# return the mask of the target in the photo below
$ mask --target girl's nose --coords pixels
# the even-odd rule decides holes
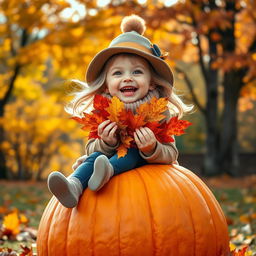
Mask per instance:
[[[132,79],[130,77],[126,77],[126,79],[125,77],[123,81],[127,83],[128,82],[132,82]]]

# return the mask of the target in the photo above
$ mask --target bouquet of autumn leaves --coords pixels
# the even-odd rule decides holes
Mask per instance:
[[[153,131],[158,141],[162,143],[169,143],[174,141],[173,135],[179,136],[185,133],[184,131],[191,123],[185,120],[178,120],[177,116],[171,118],[168,122],[166,121],[161,122],[166,116],[162,114],[167,110],[168,98],[158,98],[153,97],[150,102],[142,103],[136,110],[136,114],[133,114],[131,110],[126,110],[123,102],[121,102],[115,95],[113,98],[109,99],[101,95],[95,95],[93,105],[94,110],[90,114],[84,113],[82,118],[76,117],[71,118],[83,125],[82,129],[86,131],[88,139],[95,138],[99,138],[98,133],[98,126],[106,120],[109,120],[116,123],[118,127],[117,133],[118,133],[120,141],[120,145],[117,149],[118,158],[125,156],[127,154],[127,150],[131,147],[136,147],[133,135],[136,129],[142,127],[148,127]]]

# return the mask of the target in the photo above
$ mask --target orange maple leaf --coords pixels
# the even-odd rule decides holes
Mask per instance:
[[[137,110],[137,114],[140,115],[145,115],[145,121],[148,122],[155,122],[160,121],[166,117],[162,114],[167,110],[167,105],[168,101],[167,98],[161,98],[157,99],[156,97],[153,97],[150,102],[148,102],[141,104]]]
[[[118,123],[119,119],[119,115],[122,111],[123,109],[124,111],[124,103],[119,100],[115,95],[111,100],[109,105],[110,106],[106,108],[106,110],[109,114],[109,116],[108,118],[110,121]]]
[[[123,157],[127,154],[128,148],[126,147],[122,144],[117,148],[117,154],[118,158]]]
[[[125,156],[127,153],[129,147],[130,149],[130,144],[133,140],[133,138],[129,136],[122,136],[121,138],[121,142],[122,142],[120,146],[117,148],[117,152],[118,158]]]

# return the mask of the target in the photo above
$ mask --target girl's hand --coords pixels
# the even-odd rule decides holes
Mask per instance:
[[[111,122],[110,120],[106,120],[98,126],[98,135],[104,142],[110,146],[114,146],[117,145],[117,140],[116,131],[118,127],[117,126],[115,122]]]
[[[87,155],[82,155],[84,156],[79,157],[73,165],[72,164],[72,169],[75,171],[78,167],[79,166],[87,159]]]
[[[141,127],[140,129],[136,129],[136,130],[134,133],[134,138],[137,145],[140,151],[147,156],[151,155],[154,151],[157,143],[157,140],[152,130],[151,130],[147,127]]]

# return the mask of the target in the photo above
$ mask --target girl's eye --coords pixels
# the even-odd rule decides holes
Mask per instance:
[[[112,74],[115,75],[121,75],[121,72],[120,71],[116,71]]]
[[[142,74],[142,71],[140,70],[134,70],[134,74]]]

